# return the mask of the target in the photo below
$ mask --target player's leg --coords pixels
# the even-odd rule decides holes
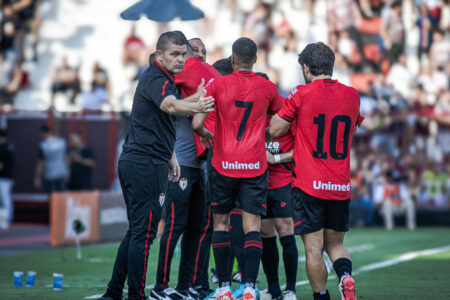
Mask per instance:
[[[130,204],[130,239],[128,251],[128,275],[127,279],[128,283],[128,300],[141,299],[145,298],[145,281],[150,247],[156,235],[161,212],[161,205],[164,201],[165,196],[164,193],[167,189],[168,171],[167,167],[163,165],[153,165],[151,167],[133,163],[123,162],[128,164],[127,171],[123,175],[127,178],[125,183],[127,188],[128,200]]]
[[[296,289],[295,287],[297,279],[298,259],[298,251],[294,234],[294,227],[292,210],[291,183],[283,187],[269,191],[269,199],[272,199],[272,204],[270,207],[274,218],[272,219],[279,237],[283,250],[283,259],[286,276],[286,289],[283,297],[287,300],[296,299]]]
[[[227,177],[220,174],[213,168],[212,168],[209,175],[209,180],[211,180],[211,204],[214,215],[214,230],[212,238],[212,245],[216,267],[217,274],[219,282],[218,296],[218,300],[232,298],[231,287],[231,273],[229,261],[231,250],[231,245],[229,231],[229,216],[231,211],[234,207],[234,201],[237,190],[237,180],[234,178]]]
[[[262,242],[260,233],[261,221],[261,215],[265,214],[268,189],[268,171],[267,171],[259,177],[241,179],[239,190],[239,199],[242,212],[243,227],[245,236],[245,243],[244,247],[245,261],[246,285],[244,292],[244,299],[248,300],[252,299],[256,299],[256,281],[262,254]]]
[[[350,200],[331,200],[327,202],[324,236],[324,248],[333,263],[333,267],[339,279],[339,287],[342,299],[351,300],[356,299],[355,290],[355,283],[352,277],[352,263],[347,249],[343,243],[344,234],[349,228],[349,206]]]
[[[180,180],[177,182],[171,182],[168,187],[167,194],[167,202],[165,203],[166,215],[164,231],[161,237],[155,286],[150,296],[153,299],[160,299],[165,297],[163,292],[168,286],[170,279],[171,264],[173,256],[177,243],[187,224],[189,207],[189,202],[192,189],[190,168],[184,166],[180,166]]]
[[[314,294],[314,299],[330,299],[327,287],[327,270],[322,256],[323,242],[323,229],[325,225],[325,205],[324,200],[309,195],[297,188],[292,189],[292,204],[294,216],[294,234],[301,235],[304,246],[306,257],[306,270],[308,278]]]
[[[271,299],[281,299],[282,297],[281,288],[279,282],[278,272],[279,262],[279,253],[277,244],[276,239],[277,239],[275,226],[274,226],[272,218],[263,218],[261,222],[261,235],[263,248],[262,255],[262,264],[264,272],[266,276],[268,289],[268,293]]]
[[[204,180],[203,171],[200,169],[195,169],[191,168],[191,180],[192,188],[187,223],[185,232],[184,232],[181,244],[181,257],[179,270],[177,290],[182,291],[180,292],[186,291],[192,296],[199,297],[196,291],[189,287],[193,280],[193,274],[198,270],[198,259],[196,255],[202,235],[203,224],[205,219],[205,209],[206,203],[204,187]]]

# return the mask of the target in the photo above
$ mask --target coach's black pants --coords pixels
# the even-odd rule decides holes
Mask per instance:
[[[181,173],[180,180],[175,183],[169,183],[167,195],[166,212],[167,212],[165,228],[160,243],[160,250],[159,254],[156,286],[157,290],[166,287],[170,279],[170,270],[171,262],[178,239],[183,234],[181,245],[181,259],[179,269],[178,284],[177,289],[186,290],[193,281],[194,273],[198,273],[198,265],[200,258],[198,254],[198,250],[204,240],[204,235],[202,231],[206,217],[205,212],[206,201],[205,200],[205,182],[203,170],[184,166],[181,166]]]
[[[150,247],[156,235],[161,213],[161,207],[164,202],[168,178],[168,169],[167,165],[145,165],[127,161],[119,161],[118,172],[123,194],[127,209],[127,215],[129,222],[129,228],[119,247],[113,271],[112,277],[108,285],[108,289],[107,293],[114,298],[119,298],[122,294],[125,280],[128,276],[128,299],[132,300],[137,299],[146,300],[144,291],[145,285],[145,278]]]

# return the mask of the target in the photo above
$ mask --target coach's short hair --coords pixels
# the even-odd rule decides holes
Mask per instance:
[[[228,57],[228,58],[221,59],[215,62],[212,66],[222,75],[228,75],[234,72],[232,65],[231,58],[232,57]]]
[[[187,41],[183,33],[179,31],[175,32],[176,31],[170,31],[162,34],[159,37],[156,45],[156,49],[164,52],[165,51],[167,50],[169,44],[173,44],[183,46],[181,45],[186,45]]]
[[[257,47],[256,43],[252,40],[248,38],[244,37],[241,37],[234,42],[232,46],[232,51],[233,55],[237,57],[241,62],[246,63],[251,63],[255,61],[257,51]]]
[[[308,66],[310,72],[313,76],[324,75],[332,75],[335,58],[335,56],[331,48],[322,42],[308,44],[300,54],[298,60],[299,64]]]

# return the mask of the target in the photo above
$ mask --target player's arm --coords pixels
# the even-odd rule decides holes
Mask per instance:
[[[268,163],[271,164],[275,164],[292,162],[293,158],[293,149],[286,153],[276,154],[274,155],[272,154],[268,151],[266,151],[267,159]]]
[[[291,123],[284,119],[278,116],[278,114],[275,114],[271,119],[269,133],[272,138],[276,138],[281,136],[287,132],[289,130]]]

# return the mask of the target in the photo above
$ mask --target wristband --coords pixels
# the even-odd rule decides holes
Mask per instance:
[[[280,155],[278,154],[276,155],[274,155],[274,159],[275,163],[280,163],[281,159]]]

